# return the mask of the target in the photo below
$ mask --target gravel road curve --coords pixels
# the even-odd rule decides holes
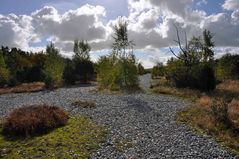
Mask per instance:
[[[112,159],[116,158],[120,159],[157,158],[190,158],[194,159],[201,158],[237,158],[225,150],[221,149],[215,141],[206,136],[200,136],[191,131],[186,125],[177,123],[175,119],[176,117],[176,113],[189,104],[187,101],[183,101],[172,97],[142,93],[113,95],[94,91],[95,87],[80,87],[78,88],[63,88],[48,92],[48,91],[33,93],[12,94],[2,95],[0,97],[0,115],[3,116],[15,107],[31,104],[42,104],[40,103],[52,104],[63,107],[68,110],[88,116],[97,123],[106,126],[109,130],[109,134],[106,142],[101,144],[101,148],[92,154],[91,158],[107,158]],[[70,104],[77,99],[86,100],[92,100],[96,102],[96,108],[75,108]]]

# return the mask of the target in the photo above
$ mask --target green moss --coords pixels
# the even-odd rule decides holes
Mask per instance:
[[[95,150],[99,147],[99,143],[103,142],[106,137],[107,133],[106,129],[102,127],[97,125],[88,119],[84,117],[71,117],[68,122],[66,126],[58,128],[51,132],[47,134],[40,136],[36,136],[32,138],[24,139],[15,139],[7,137],[0,135],[0,158],[11,158],[15,159],[24,158],[68,158],[87,158]]]

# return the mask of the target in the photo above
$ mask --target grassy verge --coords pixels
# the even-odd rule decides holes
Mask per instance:
[[[223,123],[216,120],[209,110],[205,109],[202,108],[194,105],[194,106],[189,107],[183,111],[178,113],[177,118],[178,122],[185,123],[189,125],[200,134],[206,133],[206,134],[211,136],[217,140],[215,141],[218,141],[222,147],[227,148],[237,155],[239,155],[239,134],[233,129],[229,127]]]
[[[88,119],[84,117],[71,117],[68,122],[66,126],[58,128],[51,132],[47,134],[26,139],[15,138],[6,137],[0,134],[0,158],[44,158],[86,158],[99,147],[99,143],[103,142],[105,139],[107,134],[107,130],[102,127],[97,125]]]
[[[220,83],[217,87],[215,91],[206,93],[188,89],[179,89],[171,87],[161,79],[158,83],[153,86],[152,90],[157,93],[173,95],[187,98],[192,99],[192,105],[188,107],[183,111],[178,113],[177,118],[178,121],[189,125],[199,133],[205,133],[213,137],[223,146],[229,149],[236,154],[239,155],[239,80],[230,80]]]

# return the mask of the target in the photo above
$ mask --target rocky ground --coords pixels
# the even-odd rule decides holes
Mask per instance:
[[[94,87],[79,87],[77,88],[63,88],[52,91],[46,91],[34,93],[10,94],[0,96],[0,115],[3,116],[15,107],[31,104],[39,104],[44,103],[57,105],[75,113],[79,113],[88,116],[93,120],[98,123],[105,126],[109,129],[109,134],[106,142],[102,144],[100,149],[91,156],[91,158],[118,158],[122,159],[126,158],[130,159],[143,158],[210,158],[237,158],[225,150],[221,149],[215,141],[206,136],[199,136],[188,128],[188,126],[176,122],[176,113],[189,104],[189,102],[180,100],[173,97],[167,96],[156,95],[141,92],[132,94],[116,94],[114,95],[100,92],[96,92]],[[71,103],[77,99],[96,101],[96,108],[84,108],[74,107]],[[145,81],[145,88],[147,88],[148,83]]]

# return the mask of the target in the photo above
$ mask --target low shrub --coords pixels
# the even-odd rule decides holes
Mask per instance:
[[[211,91],[215,89],[216,87],[216,80],[213,67],[206,63],[196,64],[190,67],[190,68],[185,66],[182,62],[183,61],[175,60],[169,62],[167,68],[167,79],[174,85],[178,88],[188,88],[195,89],[203,91]]]
[[[72,60],[68,59],[66,61],[66,65],[64,69],[63,75],[64,83],[70,85],[71,85],[75,84],[77,80],[76,77],[74,64]]]
[[[94,63],[89,60],[81,59],[74,59],[75,70],[74,70],[76,77],[76,79],[80,81],[82,83],[88,83],[93,79],[94,75]]]
[[[58,127],[63,126],[65,125],[69,117],[67,113],[62,109],[55,106],[39,105],[33,105],[31,106],[26,106],[15,109],[7,116],[3,123],[3,134],[7,134],[19,136],[24,136],[26,137],[41,133],[45,133],[48,131]]]
[[[107,89],[115,91],[122,90],[127,90],[131,89],[138,88],[138,77],[137,66],[135,65],[135,61],[134,57],[129,58],[115,59],[111,57],[109,57],[103,56],[105,57],[101,57],[98,63],[97,78],[100,88]]]

